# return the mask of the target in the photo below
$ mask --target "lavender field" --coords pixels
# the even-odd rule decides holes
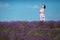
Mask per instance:
[[[14,22],[0,22],[0,40],[60,40],[60,21],[45,21],[47,22],[34,21],[30,22],[26,21],[18,21]]]

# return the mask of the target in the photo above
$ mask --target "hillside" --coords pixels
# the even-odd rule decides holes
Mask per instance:
[[[24,21],[25,22],[21,21],[17,21],[15,22],[0,22],[0,40],[60,40],[60,21],[55,22],[57,21],[46,21],[46,22],[34,21],[30,22]]]

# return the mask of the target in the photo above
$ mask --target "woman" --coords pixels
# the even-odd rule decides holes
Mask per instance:
[[[45,18],[44,11],[46,7],[47,6],[43,5],[42,6],[40,10],[40,21],[45,21]]]

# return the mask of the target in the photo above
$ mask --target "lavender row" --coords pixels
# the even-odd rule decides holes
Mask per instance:
[[[0,22],[0,40],[60,40],[60,21],[56,22],[54,21],[40,22],[36,21],[32,22],[28,22],[24,21],[24,22],[19,21],[17,22]]]

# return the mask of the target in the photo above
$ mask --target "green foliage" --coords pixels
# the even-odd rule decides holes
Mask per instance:
[[[17,37],[16,40],[25,40],[23,38],[19,37]]]
[[[56,36],[52,33],[50,32],[47,32],[46,36],[50,38],[52,38]]]
[[[29,31],[28,34],[35,36],[43,36],[44,35],[43,31],[37,32],[33,30]]]
[[[33,30],[32,30],[27,33],[33,36],[37,36],[38,34],[39,33]]]
[[[15,32],[20,33],[22,31],[17,28],[15,28]]]
[[[8,27],[3,29],[5,32],[9,32],[12,31],[12,28]]]
[[[60,34],[58,34],[55,38],[56,40],[60,40]]]
[[[2,29],[4,28],[0,27],[0,32],[4,30]]]
[[[0,40],[9,40],[8,37],[9,36],[3,35],[1,36],[0,34]]]
[[[60,28],[55,28],[56,30],[60,30]]]
[[[43,31],[40,31],[38,34],[38,36],[44,36],[45,35]]]
[[[30,31],[27,30],[23,30],[24,33],[28,33]]]

